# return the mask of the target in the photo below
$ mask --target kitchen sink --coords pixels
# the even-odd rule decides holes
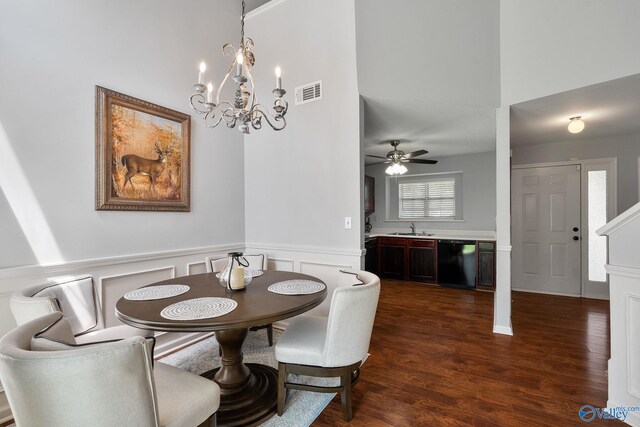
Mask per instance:
[[[433,233],[424,233],[404,232],[391,232],[393,233],[388,233],[388,235],[411,236],[432,236],[435,234]]]

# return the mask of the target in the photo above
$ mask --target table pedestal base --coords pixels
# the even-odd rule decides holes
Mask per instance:
[[[257,425],[265,421],[276,413],[277,391],[277,370],[265,365],[249,363],[245,364],[251,372],[249,379],[242,387],[235,389],[221,389],[221,400],[217,415],[218,426],[248,426]],[[203,373],[203,377],[213,380],[219,368]]]
[[[220,368],[207,372],[201,375],[215,381],[220,387],[221,393],[220,406],[217,412],[217,421],[219,426],[252,426],[262,423],[276,413],[277,397],[277,386],[278,374],[276,369],[260,364],[243,363],[242,345],[248,333],[248,328],[241,328],[216,331],[215,336],[220,346],[222,354]]]

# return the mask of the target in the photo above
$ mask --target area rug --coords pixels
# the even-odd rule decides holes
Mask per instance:
[[[334,397],[336,393],[319,393],[295,390],[289,390],[284,414],[281,416],[275,415],[259,426],[270,427],[300,427],[309,426],[325,408]],[[218,345],[215,338],[211,337],[161,359],[159,361],[197,374],[201,374],[219,366],[220,361]],[[269,348],[265,329],[249,333],[243,347],[244,363],[259,363],[277,368],[277,363],[273,346]],[[291,376],[290,381],[318,385],[338,385],[338,379],[328,378],[312,378],[301,376]],[[280,331],[274,329],[274,342],[281,335]]]

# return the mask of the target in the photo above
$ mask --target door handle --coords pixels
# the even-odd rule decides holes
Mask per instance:
[[[579,228],[577,227],[573,227],[573,231],[575,232],[579,231]]]
[[[573,240],[576,241],[580,239],[579,236],[573,236]]]

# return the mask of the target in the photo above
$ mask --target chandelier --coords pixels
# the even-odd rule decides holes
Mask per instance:
[[[194,84],[194,92],[190,98],[190,104],[193,109],[202,116],[203,121],[207,127],[216,127],[223,121],[229,129],[237,126],[239,131],[245,134],[250,134],[250,127],[256,130],[262,129],[263,119],[276,131],[284,129],[286,125],[285,115],[288,109],[288,103],[281,98],[287,93],[281,86],[281,74],[280,67],[276,67],[276,87],[272,92],[276,98],[273,107],[275,114],[271,115],[265,107],[257,102],[255,87],[251,71],[255,61],[253,50],[254,43],[252,39],[244,37],[245,1],[242,1],[241,30],[240,44],[236,50],[229,42],[222,47],[223,55],[235,57],[217,89],[214,102],[214,87],[212,83],[204,84],[204,75],[207,67],[204,61],[200,64],[198,83]],[[220,94],[230,76],[236,85],[234,101],[220,101]]]

